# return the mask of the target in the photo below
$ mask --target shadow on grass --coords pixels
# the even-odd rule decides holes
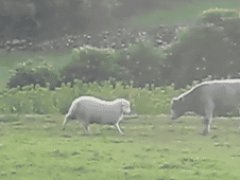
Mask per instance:
[[[20,118],[19,115],[14,115],[11,114],[7,115],[1,115],[0,118],[0,122],[8,123],[15,122],[19,121]]]

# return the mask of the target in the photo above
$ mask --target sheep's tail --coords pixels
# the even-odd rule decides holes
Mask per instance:
[[[68,122],[68,120],[75,117],[74,114],[76,113],[76,109],[77,107],[76,103],[73,102],[70,107],[68,112],[65,116],[62,126],[63,126],[63,131],[65,129],[66,125]]]
[[[73,102],[70,107],[67,114],[65,115],[64,120],[62,126],[63,126],[63,130],[64,130],[67,124],[69,119],[71,118],[71,114],[73,114],[73,112],[75,109],[76,108],[74,102]]]

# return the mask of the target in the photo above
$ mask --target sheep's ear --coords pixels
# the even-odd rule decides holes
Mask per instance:
[[[124,107],[125,105],[124,101],[121,101],[121,107]]]

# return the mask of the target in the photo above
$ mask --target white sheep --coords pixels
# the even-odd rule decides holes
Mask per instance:
[[[81,121],[83,126],[84,126],[85,130],[89,132],[89,125],[94,123],[99,124],[107,124],[114,125],[118,130],[120,134],[123,134],[119,126],[119,122],[123,119],[123,115],[131,112],[130,103],[128,100],[122,98],[116,99],[112,101],[107,101],[99,99],[95,97],[89,96],[81,96],[73,101],[70,107],[68,112],[65,117],[63,124],[63,129],[65,129],[65,127],[69,119],[77,119]]]

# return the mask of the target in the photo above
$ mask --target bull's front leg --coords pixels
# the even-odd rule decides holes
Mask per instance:
[[[206,135],[210,132],[211,124],[213,116],[213,113],[214,107],[212,104],[208,106],[209,107],[205,109],[205,116],[203,120],[203,124],[204,126],[202,134],[205,135]]]
[[[240,115],[240,108],[238,108],[238,115]],[[239,123],[238,129],[240,130],[240,125]]]
[[[203,123],[204,125],[203,132],[202,133],[203,135],[207,135],[210,131],[210,129],[212,118],[204,117]]]

